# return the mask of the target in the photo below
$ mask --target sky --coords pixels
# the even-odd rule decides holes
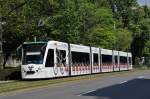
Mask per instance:
[[[144,4],[149,5],[150,5],[150,0],[138,0],[138,3],[141,5],[146,5]]]

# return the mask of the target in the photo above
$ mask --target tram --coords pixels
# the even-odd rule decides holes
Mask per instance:
[[[100,48],[99,48],[88,46],[74,44],[64,43],[66,42],[53,41],[49,41],[47,42],[25,42],[22,46],[22,58],[21,71],[22,79],[37,79],[50,78],[61,77],[70,76],[81,75],[98,73],[105,72],[111,72],[118,71],[131,70],[132,68],[132,54],[129,52],[125,52]]]

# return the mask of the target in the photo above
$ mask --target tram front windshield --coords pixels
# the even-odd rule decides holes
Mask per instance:
[[[46,47],[46,43],[33,43],[31,44],[24,44],[23,47],[23,59],[22,63],[23,65],[32,64],[43,64],[43,60]]]

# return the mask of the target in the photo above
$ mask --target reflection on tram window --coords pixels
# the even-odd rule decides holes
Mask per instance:
[[[112,63],[112,55],[102,55],[102,63],[108,63],[106,64],[111,63]]]
[[[120,63],[127,63],[127,57],[123,56],[120,56]]]
[[[61,65],[65,65],[66,63],[66,52],[67,51],[63,50],[56,49],[57,61],[59,68]]]
[[[118,56],[115,56],[115,64],[119,63],[118,62]]]
[[[90,60],[89,53],[75,52],[71,52],[72,56],[72,63],[75,64],[82,64],[90,66],[87,64],[90,64]]]
[[[93,62],[94,66],[98,65],[98,54],[95,54],[94,52],[93,57]]]

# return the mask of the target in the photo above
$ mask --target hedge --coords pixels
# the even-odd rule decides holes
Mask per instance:
[[[20,80],[21,78],[20,68],[18,67],[16,68],[7,68],[3,70],[0,70],[0,80]]]

